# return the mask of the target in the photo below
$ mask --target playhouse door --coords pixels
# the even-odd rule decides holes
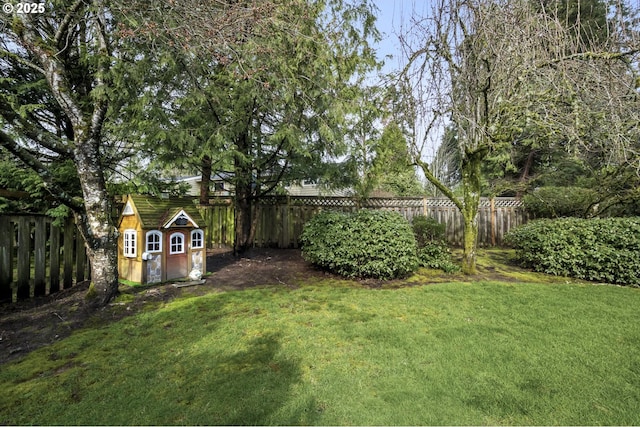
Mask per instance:
[[[186,234],[182,231],[176,231],[171,233],[167,233],[167,239],[166,246],[167,250],[166,267],[166,280],[186,277],[188,275],[187,252],[187,245]]]

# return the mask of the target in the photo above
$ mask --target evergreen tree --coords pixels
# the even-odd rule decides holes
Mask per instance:
[[[110,175],[122,171],[121,163],[138,150],[138,140],[124,137],[120,129],[151,129],[146,122],[157,118],[163,109],[144,113],[149,115],[133,122],[128,114],[142,105],[136,99],[156,97],[163,108],[174,103],[185,115],[193,98],[179,102],[192,86],[163,81],[159,67],[154,64],[144,74],[145,61],[168,57],[177,50],[190,60],[209,52],[205,64],[222,64],[225,72],[215,75],[216,101],[220,101],[224,119],[214,135],[214,141],[225,141],[220,152],[230,151],[239,197],[239,248],[248,247],[247,217],[255,191],[263,192],[262,176],[277,176],[294,156],[282,157],[280,148],[300,145],[298,134],[306,134],[311,144],[296,153],[297,158],[311,158],[314,144],[323,147],[335,140],[329,140],[331,118],[339,116],[336,111],[326,107],[331,97],[340,97],[339,88],[322,84],[320,77],[330,74],[336,83],[340,71],[347,77],[362,64],[358,59],[362,45],[347,47],[344,43],[333,50],[316,49],[326,41],[338,41],[339,25],[322,32],[317,23],[332,16],[324,14],[323,9],[303,2],[231,1],[206,0],[197,2],[78,0],[57,0],[46,5],[45,13],[1,15],[0,56],[2,65],[0,110],[3,128],[0,132],[0,146],[18,162],[36,172],[44,187],[55,200],[71,209],[85,241],[92,269],[92,283],[88,296],[92,305],[104,305],[116,294],[118,286],[117,263],[117,231],[113,223],[107,181]],[[366,12],[355,8],[342,10],[349,23]],[[280,168],[265,173],[268,166],[264,159],[279,159],[274,164]],[[182,129],[188,134],[190,126],[200,127],[201,121],[194,119]],[[175,145],[172,152],[176,160],[186,153]],[[314,124],[315,133],[306,131],[301,122]],[[166,130],[178,124],[170,120],[161,121]],[[143,157],[155,151],[140,153],[139,164],[149,162]],[[309,111],[329,112],[316,116],[307,116]],[[263,108],[272,104],[278,105],[267,114]],[[143,51],[135,50],[140,45],[151,46]],[[304,82],[302,89],[299,93],[294,85]],[[280,118],[285,118],[283,126],[275,125]],[[147,44],[148,40],[156,38],[156,45]],[[293,101],[300,98],[306,100],[301,105]],[[257,152],[263,154],[256,160],[252,156]],[[77,178],[62,181],[61,176]],[[334,23],[344,22],[335,17]]]
[[[134,105],[134,134],[145,142],[149,152],[163,153],[173,163],[188,166],[189,159],[204,165],[210,158],[212,171],[227,172],[235,193],[236,231],[235,250],[240,253],[252,244],[258,214],[256,201],[277,189],[284,183],[315,176],[325,171],[321,164],[344,153],[345,145],[342,136],[346,131],[346,120],[355,104],[353,98],[361,77],[377,63],[366,39],[375,35],[371,6],[365,1],[349,3],[340,1],[321,2],[291,1],[257,6],[263,15],[260,20],[242,14],[241,8],[233,20],[242,20],[242,30],[224,46],[208,44],[208,35],[214,30],[206,23],[206,15],[193,17],[192,26],[175,28],[170,23],[180,20],[180,15],[189,12],[181,8],[162,10],[162,16],[139,17],[128,25],[137,26],[134,34],[148,32],[158,50],[174,52],[165,61],[168,78],[161,88],[156,88],[143,105]],[[148,19],[158,19],[160,29],[150,31]]]
[[[377,176],[379,176],[379,182],[378,187],[383,190],[391,193],[395,196],[403,197],[410,196],[420,196],[424,194],[424,189],[417,177],[409,151],[407,141],[400,127],[394,122],[390,122],[385,127],[379,142],[375,147],[375,157],[373,163],[373,167]]]

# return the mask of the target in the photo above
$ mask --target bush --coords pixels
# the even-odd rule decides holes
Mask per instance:
[[[447,273],[460,272],[461,266],[452,261],[450,250],[446,242],[432,242],[418,249],[418,255],[419,265],[422,267],[442,270]]]
[[[417,269],[416,242],[410,226],[400,214],[392,212],[363,210],[356,213],[322,212],[313,217],[305,226],[301,237],[303,259],[346,277],[368,277],[388,279],[406,276]]]
[[[455,272],[460,270],[460,266],[452,262],[450,250],[445,235],[446,228],[445,224],[440,223],[432,217],[428,217],[421,215],[412,217],[412,226],[418,247],[418,257],[420,266],[428,268],[440,269],[446,272]]]
[[[640,217],[630,218],[584,219],[574,218],[535,220],[511,231],[505,237],[505,241],[516,248],[516,254],[520,262],[525,266],[544,273],[566,276],[589,280],[628,285],[640,285]]]
[[[412,226],[418,247],[423,247],[428,243],[439,241],[446,241],[446,225],[438,222],[435,218],[422,215],[417,215],[412,218]]]
[[[597,192],[591,189],[578,187],[554,187],[551,186],[538,188],[533,192],[523,196],[523,203],[526,210],[537,218],[582,217],[587,217],[592,206],[598,198]]]

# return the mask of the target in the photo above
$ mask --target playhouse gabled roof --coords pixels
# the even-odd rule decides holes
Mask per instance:
[[[131,202],[135,211],[136,211],[143,229],[159,229],[164,227],[182,211],[201,228],[204,228],[204,221],[201,215],[191,199],[187,198],[168,198],[166,199],[143,195],[135,195],[133,194],[128,196],[127,203]]]

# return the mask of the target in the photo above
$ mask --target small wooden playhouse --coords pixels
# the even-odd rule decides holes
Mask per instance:
[[[180,198],[157,198],[141,195],[127,195],[122,213],[119,218],[118,265],[120,278],[139,283],[154,283],[196,276],[206,272],[206,251],[203,219],[196,207],[190,199]]]

